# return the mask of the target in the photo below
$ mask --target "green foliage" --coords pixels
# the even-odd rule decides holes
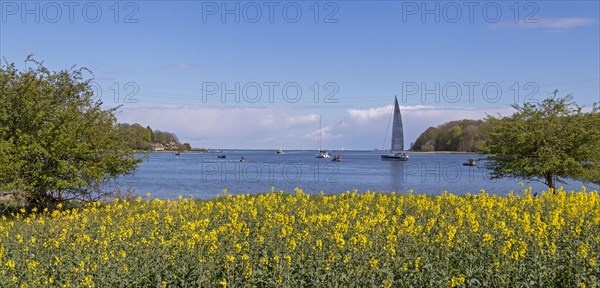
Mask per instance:
[[[150,151],[153,147],[161,147],[170,150],[190,150],[192,149],[189,143],[181,144],[174,133],[157,130],[153,130],[148,126],[144,127],[137,123],[132,124],[124,123],[119,123],[118,128],[129,148],[136,150],[141,150]]]
[[[158,130],[154,130],[152,133],[153,143],[161,144],[164,145],[168,145],[173,143],[178,144],[180,144],[178,139],[176,135],[174,133],[163,131]]]
[[[481,120],[460,120],[458,121],[452,121],[436,127],[430,127],[419,136],[410,150],[427,152],[436,151],[453,151],[476,152],[481,145],[485,142],[485,132],[488,124]]]
[[[551,98],[546,99],[539,104],[527,103],[522,106],[518,105],[512,105],[518,111],[510,117],[499,118],[488,116],[487,120],[490,125],[489,138],[481,150],[481,154],[487,154],[485,165],[491,172],[491,178],[514,177],[532,180],[541,180],[551,188],[555,187],[555,181],[562,182],[559,178],[565,178],[598,183],[600,178],[600,120],[597,108],[586,113],[573,101],[573,96],[557,97],[557,89]]]
[[[132,171],[141,160],[136,158],[117,129],[115,114],[116,108],[105,110],[101,108],[101,102],[94,99],[89,80],[84,79],[83,73],[88,70],[82,68],[74,70],[50,71],[40,63],[28,58],[26,63],[35,67],[21,71],[17,70],[14,64],[0,65],[0,191],[11,193],[19,200],[38,207],[47,206],[59,201],[75,199],[86,200],[96,199],[110,193],[102,189],[105,182]]]
[[[131,125],[126,123],[119,123],[118,127],[129,147],[133,149],[140,150],[151,150],[152,146],[151,139],[151,132],[147,129],[136,123]]]

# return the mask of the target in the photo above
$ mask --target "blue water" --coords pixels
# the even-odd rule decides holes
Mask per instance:
[[[413,193],[437,195],[445,191],[455,194],[477,193],[482,189],[491,194],[506,195],[511,191],[518,192],[530,186],[537,193],[547,188],[544,184],[537,182],[526,182],[521,186],[521,180],[510,179],[490,180],[488,172],[481,168],[481,160],[477,168],[461,165],[469,158],[476,158],[480,155],[448,154],[430,154],[410,153],[410,160],[405,162],[385,161],[380,160],[380,151],[342,151],[343,162],[333,162],[329,159],[319,159],[315,157],[317,151],[286,151],[286,154],[278,155],[273,151],[227,151],[227,159],[218,159],[216,153],[183,153],[179,156],[169,153],[149,153],[146,160],[141,164],[135,174],[123,177],[118,181],[123,189],[131,188],[137,196],[151,193],[152,197],[165,198],[175,198],[180,195],[203,199],[212,198],[223,193],[225,188],[230,195],[270,192],[272,188],[292,193],[296,187],[310,194],[320,193],[335,194],[356,189],[360,192],[367,191],[405,193],[412,188]],[[584,183],[570,180],[564,187],[569,190],[579,190]],[[588,189],[598,189],[598,186],[588,185]],[[241,156],[247,158],[246,162],[239,162]],[[339,153],[332,150],[332,155]]]

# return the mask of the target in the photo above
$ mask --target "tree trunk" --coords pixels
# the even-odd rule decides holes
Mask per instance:
[[[554,190],[555,187],[554,186],[553,175],[551,173],[547,173],[545,177],[546,183],[548,186],[548,188]],[[553,192],[554,194],[554,191]]]

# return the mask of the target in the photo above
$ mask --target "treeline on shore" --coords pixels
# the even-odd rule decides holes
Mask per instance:
[[[489,122],[482,120],[472,120],[465,119],[445,123],[436,127],[430,127],[421,134],[411,146],[412,151],[426,152],[441,151],[474,152],[478,152],[480,147],[485,143],[487,137],[486,133],[489,128]]]
[[[189,143],[181,143],[176,135],[171,132],[158,130],[154,130],[149,126],[144,127],[137,123],[132,124],[124,123],[118,123],[118,129],[122,134],[129,147],[136,150],[151,151],[159,151],[163,150],[172,151],[188,151],[193,149]]]

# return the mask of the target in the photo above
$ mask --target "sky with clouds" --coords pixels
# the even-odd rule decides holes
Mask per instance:
[[[155,129],[175,132],[183,142],[204,148],[299,149],[316,149],[321,118],[324,149],[385,149],[385,137],[395,94],[401,105],[407,147],[428,127],[459,119],[482,119],[488,114],[510,115],[510,104],[542,100],[557,88],[561,95],[572,93],[578,103],[589,106],[600,100],[600,4],[596,1],[467,2],[457,1],[334,1],[330,2],[192,1],[67,2],[57,1],[0,1],[0,58],[23,68],[28,53],[54,69],[68,69],[74,64],[93,70],[93,89],[107,108],[122,105],[118,113],[118,121],[148,125]]]

